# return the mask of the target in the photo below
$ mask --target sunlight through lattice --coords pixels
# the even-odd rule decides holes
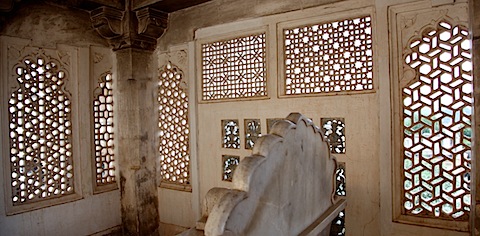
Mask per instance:
[[[467,28],[442,21],[434,28],[423,31],[421,36],[411,40],[409,52],[405,56],[405,66],[414,69],[416,73],[414,80],[402,89],[403,109],[403,148],[404,170],[404,210],[408,214],[448,219],[468,220],[471,201],[470,191],[472,124],[471,120],[472,110],[472,68],[469,36]]]
[[[336,183],[336,187],[335,194],[338,196],[346,196],[346,178],[345,167],[345,163],[339,162],[338,161],[338,165],[335,174]]]
[[[233,179],[233,175],[236,168],[239,164],[240,160],[240,157],[238,156],[223,155],[222,157],[223,169],[222,180],[231,182]]]
[[[330,235],[331,236],[343,236],[346,234],[345,219],[345,210],[342,210],[332,222],[331,224]]]
[[[246,119],[244,120],[245,134],[245,149],[252,149],[254,145],[256,140],[260,137],[261,137],[261,129],[260,120],[258,119]]]
[[[213,42],[202,45],[202,100],[214,100],[244,98],[259,97],[264,97],[268,94],[266,88],[265,33],[237,38],[229,40]]]
[[[224,148],[239,149],[240,147],[240,138],[238,120],[222,120],[222,128],[223,142],[222,144]]]
[[[159,111],[160,146],[159,150],[160,154],[160,170],[163,182],[185,185],[189,184],[189,163],[190,159],[189,140],[188,105],[187,85],[184,80],[182,71],[170,63],[164,66],[160,72],[158,93]]]
[[[71,103],[68,92],[64,89],[67,73],[60,67],[60,63],[43,55],[35,57],[24,59],[15,72],[19,86],[17,90],[12,93],[9,102],[10,153],[12,200],[14,205],[47,199],[74,193],[72,145]]]
[[[95,154],[96,184],[100,186],[108,184],[115,183],[115,170],[114,147],[113,115],[113,104],[112,75],[109,73],[102,77],[94,93],[97,94],[93,103],[94,123],[94,134]]]
[[[367,16],[363,17],[343,20],[305,26],[284,30],[285,56],[284,60],[285,70],[285,92],[287,95],[328,93],[335,92],[373,90],[373,77],[372,73],[373,63],[372,40],[371,18]]]
[[[322,125],[322,129],[324,133],[325,137],[329,144],[331,153],[340,154],[344,154],[346,151],[346,145],[345,126],[345,122],[343,118],[322,118],[321,121]]]
[[[335,191],[335,195],[338,196],[342,197],[346,197],[346,174],[345,170],[346,170],[344,162],[338,162],[338,165],[335,174],[336,187]],[[342,210],[332,222],[330,232],[330,236],[341,236],[345,235],[346,231],[345,224],[345,210]]]

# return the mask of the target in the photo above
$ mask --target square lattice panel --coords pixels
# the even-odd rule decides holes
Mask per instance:
[[[284,30],[284,37],[285,95],[311,94],[317,94],[337,92],[360,91],[369,90],[373,90],[373,60],[371,19],[369,15],[364,17],[354,18],[301,26]]]

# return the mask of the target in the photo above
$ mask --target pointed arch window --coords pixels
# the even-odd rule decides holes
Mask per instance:
[[[467,28],[461,25],[453,24],[446,20],[442,20],[435,27],[425,29],[421,34],[410,40],[408,48],[404,53],[404,67],[414,70],[414,75],[410,82],[401,87],[402,117],[402,123],[403,187],[403,214],[449,220],[468,221],[471,204],[470,186],[471,164],[472,121],[471,117],[473,105],[472,92],[472,68],[469,36]]]
[[[159,115],[159,122],[160,142],[159,146],[160,160],[161,186],[181,190],[191,191],[189,170],[190,166],[190,160],[189,135],[190,131],[188,115],[189,115],[188,104],[188,94],[187,85],[182,71],[173,64],[169,62],[160,70],[158,93]]]
[[[36,202],[74,193],[74,181],[72,149],[72,112],[71,95],[65,88],[65,83],[68,79],[68,74],[60,62],[41,53],[26,56],[15,68],[15,76],[19,87],[11,94],[8,102],[9,114],[10,158],[12,202],[14,206],[26,203]]]
[[[98,187],[110,185],[116,183],[115,170],[114,145],[113,97],[113,89],[112,72],[107,72],[101,76],[98,83],[98,87],[94,90],[95,98],[93,102],[94,130],[94,134],[95,176],[96,186]]]

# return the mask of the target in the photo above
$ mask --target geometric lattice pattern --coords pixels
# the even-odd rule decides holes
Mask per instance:
[[[371,20],[369,16],[357,18],[304,26],[284,30],[285,56],[284,60],[285,66],[285,92],[288,95],[303,94],[321,94],[325,93],[372,90],[373,88],[373,77],[372,73],[373,63]]]
[[[215,100],[245,98],[258,97],[264,97],[267,95],[266,84],[266,65],[265,60],[266,56],[265,47],[265,33],[253,35],[222,41],[213,42],[213,43],[202,44],[202,100]]]
[[[345,123],[343,118],[322,118],[321,121],[322,127],[325,137],[329,144],[331,153],[340,154],[344,154],[346,150],[345,149],[346,142],[345,129]]]
[[[238,120],[222,120],[222,124],[223,148],[239,149],[240,147],[240,142],[239,129]]]
[[[163,182],[184,185],[189,185],[189,163],[190,159],[189,142],[189,138],[188,105],[187,86],[184,80],[182,71],[170,63],[167,63],[160,72],[158,92],[159,114],[160,146],[159,148],[160,156],[160,170]]]
[[[93,103],[94,125],[94,134],[95,156],[96,182],[97,186],[115,183],[115,174],[114,151],[113,110],[113,103],[112,76],[110,73],[103,76],[100,79],[98,86],[95,90],[96,97]]]
[[[232,181],[234,172],[240,161],[240,157],[239,156],[235,156],[223,155],[222,158],[223,168],[222,180],[231,182]]]
[[[332,222],[330,232],[330,236],[344,236],[345,234],[346,229],[345,226],[345,210],[342,210],[339,214]]]
[[[43,55],[31,57],[26,57],[16,69],[16,74],[19,88],[11,94],[9,101],[9,123],[12,200],[14,205],[43,200],[74,193],[73,170],[72,143],[71,103],[68,92],[63,89],[67,78],[66,72],[59,67],[60,63]]]
[[[471,118],[473,101],[472,96],[472,68],[469,36],[467,27],[451,24],[446,21],[442,21],[433,29],[425,30],[420,36],[411,40],[410,48],[405,55],[405,66],[415,69],[416,78],[402,89],[403,111],[403,148],[404,170],[404,210],[406,214],[437,218],[461,220],[468,220],[471,201],[470,191],[472,124]]]
[[[345,167],[345,163],[341,162],[338,162],[338,165],[335,173],[336,185],[335,195],[337,196],[346,197],[346,180]],[[345,227],[345,210],[342,210],[332,222],[330,232],[330,236],[341,236],[345,235],[346,228]]]
[[[345,163],[341,162],[338,162],[338,164],[335,175],[336,181],[336,187],[335,194],[338,196],[346,196],[346,180],[345,167]]]
[[[252,149],[254,145],[256,140],[260,137],[261,137],[261,131],[260,120],[258,119],[246,119],[244,120],[245,132],[245,148],[248,149]]]

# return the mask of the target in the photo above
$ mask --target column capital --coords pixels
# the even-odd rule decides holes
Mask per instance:
[[[103,6],[91,11],[90,16],[93,28],[103,37],[108,40],[116,38],[122,35],[123,31],[122,27],[122,23],[124,16],[124,11],[122,11],[112,7]]]
[[[92,26],[103,38],[107,39],[111,47],[115,50],[131,48],[141,49],[151,51],[155,50],[157,41],[158,38],[162,36],[166,29],[168,24],[168,13],[156,9],[151,7],[147,7],[134,11],[127,10],[123,11],[112,7],[103,6],[91,11],[90,16],[92,22]]]

